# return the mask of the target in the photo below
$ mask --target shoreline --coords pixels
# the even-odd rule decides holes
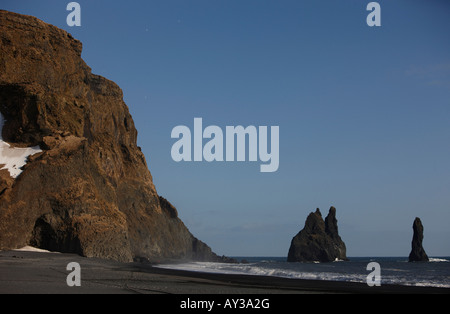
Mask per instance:
[[[156,267],[148,263],[123,263],[95,258],[87,258],[72,254],[22,251],[0,251],[0,294],[191,294],[254,294],[354,294],[450,294],[450,288],[391,285],[383,285],[379,287],[370,287],[364,283],[286,278],[269,276],[211,273],[161,268]],[[81,287],[69,287],[66,282],[67,276],[72,272],[65,269],[70,262],[79,262],[81,269]]]

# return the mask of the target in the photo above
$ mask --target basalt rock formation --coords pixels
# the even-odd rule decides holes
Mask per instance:
[[[121,261],[142,260],[156,261],[169,259],[222,260],[204,243],[194,237],[178,217],[177,210],[166,200],[158,195],[144,156],[137,144],[137,132],[120,88],[113,82],[94,74],[81,58],[82,44],[68,33],[33,17],[0,10],[0,111],[6,121],[2,130],[3,140],[13,147],[39,146],[42,151],[29,157],[18,178],[12,178],[8,170],[0,170],[0,250],[15,249],[28,245],[55,251],[77,253],[84,256],[107,258]]]
[[[429,261],[429,259],[422,245],[423,239],[423,235],[424,229],[421,221],[420,218],[416,217],[413,223],[413,232],[412,245],[412,249],[409,255],[409,262],[418,262]]]
[[[336,216],[336,209],[331,207],[327,216],[324,221],[319,209],[309,214],[306,220],[304,227],[292,240],[288,255],[287,262],[331,262],[336,260],[347,260],[346,253],[346,246],[339,235]]]

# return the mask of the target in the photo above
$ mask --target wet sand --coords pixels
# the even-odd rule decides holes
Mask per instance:
[[[440,288],[385,285],[378,287],[370,287],[365,284],[359,283],[306,280],[261,276],[243,275],[216,274],[182,271],[156,268],[149,264],[139,263],[123,263],[93,258],[86,258],[70,254],[32,252],[24,251],[1,251],[0,256],[0,294],[188,294],[192,295],[221,294],[225,295],[248,294],[257,295],[278,294],[371,293],[399,293],[403,294],[418,293],[450,293],[450,289]],[[66,282],[67,276],[72,272],[65,269],[70,262],[78,262],[81,267],[81,287],[69,287]]]

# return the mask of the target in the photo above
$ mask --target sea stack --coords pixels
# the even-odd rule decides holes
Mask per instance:
[[[409,262],[425,262],[429,261],[429,259],[424,249],[422,244],[423,240],[423,235],[424,229],[421,221],[420,218],[416,217],[413,224],[413,230],[412,249],[409,255]]]
[[[0,214],[0,250],[16,249],[29,245],[48,250],[123,261],[141,260],[160,261],[176,259],[223,261],[206,244],[194,237],[180,219],[174,206],[158,195],[144,156],[137,144],[137,131],[119,86],[106,78],[93,74],[90,67],[81,59],[82,44],[67,32],[33,17],[0,10],[0,111],[5,120],[2,130],[2,144],[11,150],[35,147],[21,169],[4,168],[14,154],[0,156]]]
[[[287,260],[289,262],[331,262],[337,260],[348,260],[346,256],[346,246],[339,235],[336,216],[336,209],[331,207],[325,220],[323,220],[320,210],[317,208],[315,212],[311,212],[307,217],[304,228],[292,239]]]

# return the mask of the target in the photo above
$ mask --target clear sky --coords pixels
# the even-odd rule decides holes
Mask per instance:
[[[287,256],[291,239],[304,225],[307,214],[319,207],[325,217],[330,206],[336,206],[340,234],[347,246],[347,256],[407,256],[411,250],[412,226],[415,216],[421,217],[425,232],[424,247],[429,256],[450,256],[450,0],[411,0],[381,1],[381,27],[369,27],[366,22],[368,0],[322,0],[294,1],[243,0],[77,1],[81,6],[81,27],[69,27],[66,23],[68,1],[1,0],[0,8],[34,16],[68,31],[83,43],[83,58],[95,73],[114,81],[121,87],[139,133],[138,142],[144,152],[158,192],[176,205],[180,217],[194,235],[211,246],[216,253],[232,256]],[[204,126],[280,126],[280,167],[276,173],[259,172],[260,162],[174,162],[171,157],[171,130],[178,125],[187,125],[193,130],[194,117],[202,117]]]

